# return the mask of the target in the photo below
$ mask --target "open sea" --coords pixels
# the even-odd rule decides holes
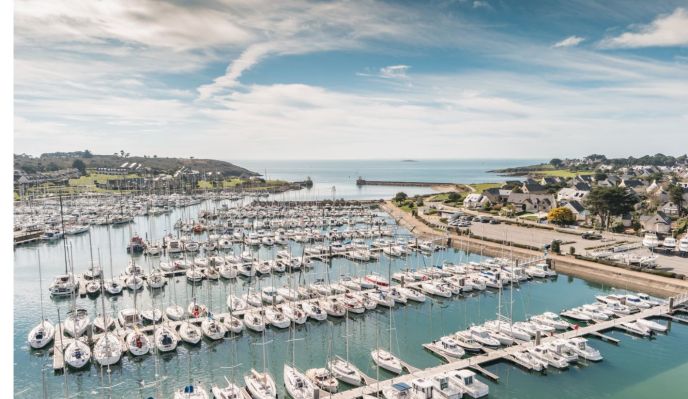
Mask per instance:
[[[537,164],[544,161],[536,159],[463,159],[459,160],[418,160],[411,162],[400,160],[322,160],[302,161],[270,160],[260,161],[256,160],[230,161],[240,166],[264,175],[271,179],[280,179],[292,181],[300,181],[310,177],[314,183],[312,189],[282,194],[276,197],[295,200],[303,200],[333,197],[333,186],[335,198],[358,199],[368,199],[391,198],[399,191],[403,191],[410,195],[433,193],[431,187],[355,186],[356,181],[359,177],[368,180],[403,181],[452,183],[478,183],[503,181],[507,178],[494,173],[488,173],[489,170]]]
[[[94,365],[82,371],[53,372],[49,351],[31,351],[26,343],[27,332],[40,321],[39,284],[37,262],[38,252],[42,260],[44,311],[51,321],[57,323],[57,311],[64,315],[70,307],[70,300],[50,300],[47,290],[51,278],[65,271],[62,243],[17,246],[14,251],[14,387],[16,398],[65,397],[171,398],[174,390],[193,380],[201,382],[209,392],[211,384],[225,385],[225,376],[243,383],[242,376],[252,368],[262,368],[261,334],[245,331],[235,339],[213,342],[205,340],[198,346],[179,345],[176,351],[160,356],[124,357],[107,372]],[[530,373],[508,363],[499,363],[486,367],[501,377],[498,383],[479,377],[489,385],[491,398],[571,399],[592,398],[637,399],[644,398],[683,399],[688,398],[688,326],[673,323],[668,334],[661,334],[652,340],[636,338],[615,330],[607,334],[622,340],[617,346],[591,338],[590,343],[602,352],[603,362],[570,367],[567,371],[550,370],[547,375]],[[374,367],[369,352],[377,346],[389,347],[408,363],[420,368],[441,364],[442,360],[422,348],[421,344],[495,317],[499,300],[497,292],[487,291],[462,298],[428,300],[421,304],[398,305],[391,313],[393,329],[390,341],[390,313],[384,308],[349,317],[350,360],[372,378],[390,378],[389,374]],[[310,176],[317,183],[309,195],[305,190],[296,194],[304,199],[328,196],[327,186],[337,186],[337,197],[358,198],[378,198],[393,195],[395,188],[381,187],[356,188],[354,181],[359,175],[369,179],[477,182],[500,180],[498,176],[484,173],[488,169],[515,165],[514,161],[423,161],[419,162],[361,161],[274,162],[236,163],[258,172],[266,169],[269,178],[300,179]],[[529,315],[593,302],[596,295],[617,289],[560,274],[556,279],[530,282],[503,293],[502,304],[513,311],[513,318],[518,321]],[[336,280],[341,274],[361,275],[374,271],[385,274],[407,267],[421,267],[446,260],[460,262],[480,260],[480,256],[449,248],[430,257],[415,254],[405,259],[389,259],[384,256],[378,262],[359,265],[344,259],[335,259],[331,265],[317,262],[312,273],[291,276],[310,283],[317,278]],[[324,366],[328,356],[345,352],[345,321],[329,319],[323,322],[309,321],[296,329],[295,355],[294,362],[301,370]],[[132,232],[160,237],[183,215],[195,215],[199,209],[212,209],[213,203],[206,203],[154,217],[137,216],[132,226],[111,227],[112,273],[117,276],[123,272],[129,258],[125,249]],[[267,334],[267,366],[283,398],[282,365],[292,361],[288,331],[269,328]],[[183,276],[170,279],[163,292],[151,292],[146,288],[138,293],[139,308],[164,307],[174,301],[185,307],[191,296],[191,287]],[[246,292],[249,282],[246,278],[234,281],[204,282],[194,290],[198,298],[216,313],[226,312],[226,294]],[[100,258],[107,278],[110,274],[107,226],[92,226],[91,233],[96,258]],[[76,273],[84,272],[89,264],[88,234],[68,237],[73,250]],[[114,311],[133,306],[133,295],[127,291],[120,297],[105,297],[105,309]],[[88,309],[92,317],[102,311],[100,299],[78,298],[77,305]],[[262,277],[259,285],[280,286],[289,280],[286,275]],[[147,270],[154,265],[154,260],[139,255],[135,260]],[[263,248],[259,253],[260,258],[272,256],[276,250]],[[240,366],[231,371],[227,369],[235,355]],[[302,253],[299,244],[292,244],[290,250],[295,254]],[[534,161],[518,161],[528,165]]]

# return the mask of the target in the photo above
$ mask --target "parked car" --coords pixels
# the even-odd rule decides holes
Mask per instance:
[[[581,236],[583,239],[588,240],[598,240],[602,238],[602,235],[593,231],[585,231]]]

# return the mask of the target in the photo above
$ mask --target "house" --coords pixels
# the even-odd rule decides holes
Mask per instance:
[[[592,184],[594,179],[592,175],[577,175],[574,180],[576,182],[591,184]]]
[[[472,193],[467,195],[463,202],[464,207],[471,209],[476,209],[481,207],[481,200],[482,202],[484,196],[482,194],[476,193]]]
[[[668,202],[661,206],[660,209],[661,211],[670,216],[678,216],[679,212],[679,209],[677,205],[672,202]]]
[[[656,232],[662,234],[668,234],[671,230],[671,219],[665,213],[661,211],[657,211],[654,215],[645,215],[640,217],[639,221],[641,225],[645,231],[649,231]]]
[[[591,186],[589,183],[583,182],[575,182],[572,187],[579,191],[585,191],[589,192],[591,190]]]
[[[549,194],[512,193],[508,196],[507,203],[512,205],[517,212],[547,212],[552,208],[556,206],[556,201],[554,195]]]
[[[563,181],[564,180],[559,177],[553,176],[543,176],[539,183],[543,186],[554,185],[556,185],[562,183]]]
[[[569,187],[565,187],[557,192],[557,202],[566,202],[574,200],[577,201],[583,201],[587,197],[591,190],[579,190],[575,188]]]
[[[632,190],[639,194],[645,192],[645,184],[646,183],[641,180],[637,179],[623,179],[619,185],[621,187],[627,188]]]
[[[534,180],[529,179],[525,181],[521,187],[522,192],[526,194],[538,194],[545,193],[547,192],[547,188],[543,186]]]
[[[590,213],[585,208],[579,201],[573,200],[567,202],[563,207],[570,209],[575,216],[577,221],[586,221],[588,218]]]

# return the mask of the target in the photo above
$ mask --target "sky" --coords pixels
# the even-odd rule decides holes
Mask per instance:
[[[216,0],[161,1],[139,0],[19,0],[15,2],[14,119],[14,152],[38,155],[43,152],[81,150],[107,154],[123,150],[131,154],[226,159],[338,159],[527,158],[576,157],[598,152],[614,157],[660,153],[678,155],[688,150],[688,1],[578,0],[332,1]]]

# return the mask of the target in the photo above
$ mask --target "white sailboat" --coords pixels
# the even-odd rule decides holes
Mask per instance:
[[[265,331],[263,328],[262,335],[262,343],[259,344],[262,348],[263,367],[261,372],[251,369],[250,373],[244,376],[244,380],[247,390],[253,399],[277,399],[277,393],[274,380],[267,370],[266,345],[270,343],[265,341]]]
[[[335,355],[327,364],[327,367],[333,375],[334,377],[343,382],[355,386],[362,386],[365,382],[361,371],[352,364],[349,360],[349,336],[350,338],[348,322],[349,318],[347,313],[345,321],[345,359]]]
[[[42,277],[40,255],[37,250],[39,275],[39,292],[40,298],[41,322],[29,332],[27,340],[31,348],[36,349],[40,349],[46,346],[54,339],[55,329],[52,323],[44,317],[43,300]]]

